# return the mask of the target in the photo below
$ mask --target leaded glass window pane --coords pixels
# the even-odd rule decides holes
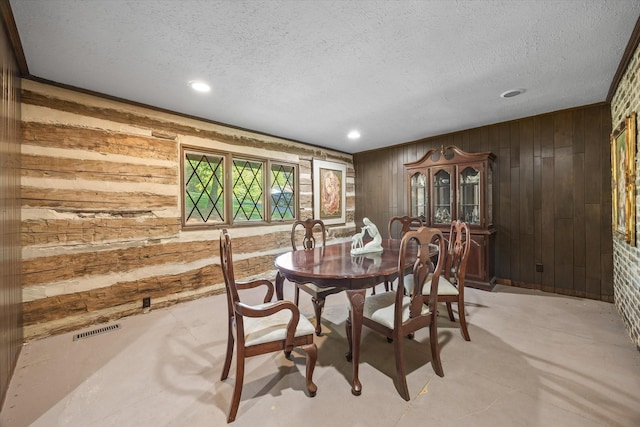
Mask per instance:
[[[216,155],[197,153],[185,153],[185,158],[184,179],[185,185],[184,204],[185,224],[203,224],[224,222],[224,158]]]
[[[256,161],[238,159],[234,159],[232,171],[233,192],[232,201],[232,216],[234,221],[264,221],[264,206],[263,185],[264,179],[263,175],[264,171],[264,166],[262,162]]]
[[[284,220],[290,220],[295,219],[296,196],[295,191],[295,168],[292,166],[277,164],[272,164],[270,180],[271,186],[270,192],[271,196],[271,219],[279,221]]]

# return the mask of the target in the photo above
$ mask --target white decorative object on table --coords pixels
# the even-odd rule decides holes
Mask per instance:
[[[363,248],[364,244],[363,243],[363,236],[364,232],[360,232],[362,233],[356,233],[352,238],[352,245],[351,247],[353,253],[353,249],[354,250]]]
[[[372,253],[361,255],[356,255],[351,257],[352,270],[355,272],[366,273],[373,269],[377,270],[381,264],[381,251],[376,253]]]
[[[361,229],[361,232],[352,237],[352,244],[351,255],[359,255],[369,253],[383,252],[382,241],[382,237],[379,232],[377,227],[366,217],[363,220],[364,225]],[[362,240],[366,232],[373,239],[362,246]]]

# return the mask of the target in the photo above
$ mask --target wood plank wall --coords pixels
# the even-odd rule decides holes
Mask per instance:
[[[355,198],[352,156],[346,154],[93,96],[25,79],[22,90],[22,215],[24,336],[27,340],[81,328],[92,324],[142,312],[142,299],[150,296],[152,309],[224,291],[218,255],[219,228],[191,230],[181,228],[180,145],[186,145],[284,161],[299,165],[299,189],[301,218],[312,217],[312,159],[342,162],[347,166],[347,224],[329,228],[332,236],[351,235],[354,229],[353,219]],[[291,223],[276,223],[269,225],[248,225],[229,228],[234,244],[235,271],[238,278],[272,272],[274,256],[289,249]]]
[[[496,274],[500,283],[542,289],[546,291],[613,302],[609,134],[612,130],[609,105],[597,104],[448,134],[383,149],[355,154],[354,165],[356,172],[356,225],[360,227],[362,217],[367,216],[380,226],[386,226],[390,217],[408,213],[407,180],[403,164],[420,158],[428,149],[454,144],[468,152],[492,151],[497,157],[495,164],[495,214],[497,229],[495,252]],[[536,263],[543,264],[543,273],[536,272]]]
[[[21,256],[20,233],[20,145],[19,141],[20,109],[19,97],[20,93],[20,80],[18,76],[18,68],[14,54],[5,31],[0,30],[0,47],[2,90],[2,101],[0,108],[0,192],[0,250],[1,258],[0,295],[0,408],[5,399],[8,386],[18,358],[22,343],[22,292],[20,280],[20,262]]]

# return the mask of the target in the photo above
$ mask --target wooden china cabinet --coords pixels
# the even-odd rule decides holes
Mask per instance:
[[[495,284],[494,253],[495,242],[494,211],[493,196],[494,192],[493,165],[495,155],[489,152],[479,153],[466,153],[454,145],[430,150],[418,161],[405,164],[408,176],[410,215],[420,216],[427,225],[441,229],[446,238],[452,221],[458,219],[466,221],[470,228],[472,243],[468,260],[465,281],[466,285],[490,291]]]

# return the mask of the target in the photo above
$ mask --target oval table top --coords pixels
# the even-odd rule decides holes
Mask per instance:
[[[339,287],[343,289],[361,289],[374,286],[387,280],[392,280],[397,276],[400,239],[384,239],[382,243],[383,252],[355,255],[351,255],[351,241],[319,247],[311,250],[300,250],[287,252],[277,257],[275,261],[275,266],[282,275],[290,281],[302,283],[313,283],[319,286]],[[412,244],[413,248],[407,254],[408,265],[414,261],[416,256],[417,246]]]

